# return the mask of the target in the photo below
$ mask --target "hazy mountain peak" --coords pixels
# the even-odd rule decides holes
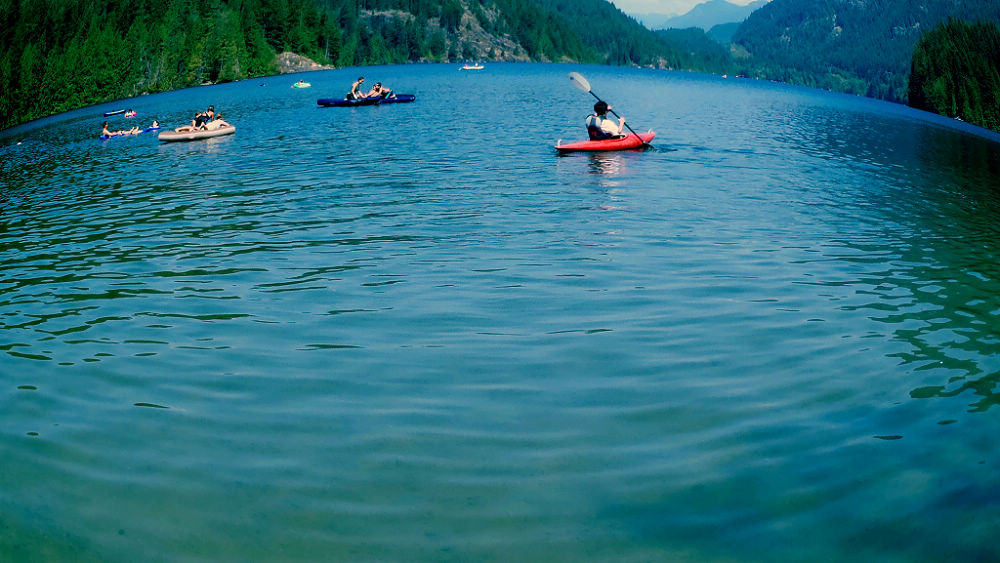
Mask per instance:
[[[658,27],[667,28],[683,28],[696,27],[708,30],[717,25],[735,22],[742,22],[754,11],[769,2],[771,0],[757,0],[745,6],[740,6],[724,0],[708,0],[695,6],[687,13],[667,19]]]

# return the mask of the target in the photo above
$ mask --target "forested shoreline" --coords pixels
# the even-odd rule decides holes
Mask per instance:
[[[774,0],[755,12],[738,28],[733,37],[734,44],[748,53],[748,76],[855,94],[904,104],[908,102],[910,72],[915,48],[921,37],[950,19],[972,22],[1000,22],[1000,3],[995,0],[966,0],[962,1],[918,0]]]
[[[314,0],[261,1],[179,0],[103,0],[99,2],[80,0],[0,0],[5,20],[1,35],[5,47],[0,64],[0,77],[8,87],[0,103],[3,127],[94,103],[213,82],[234,80],[276,72],[276,50],[287,49],[324,60],[325,51],[339,40],[339,26],[329,10],[319,10]]]
[[[923,36],[914,51],[909,86],[909,106],[960,119],[976,125],[1000,131],[1000,27],[991,23],[968,23],[951,20]]]
[[[705,71],[720,69],[718,59],[689,52],[646,29],[607,2],[599,0],[0,0],[3,27],[0,31],[0,79],[6,85],[0,101],[0,129],[90,104],[209,83],[230,81],[278,73],[277,54],[290,51],[320,64],[337,67],[414,62],[495,61],[568,61],[603,64],[638,65]],[[602,25],[581,35],[572,24],[596,17]]]
[[[846,0],[820,0],[806,4],[791,0],[773,0],[742,23],[728,46],[716,42],[700,29],[650,31],[604,0],[0,0],[0,78],[5,86],[0,101],[0,129],[91,104],[193,86],[277,74],[279,53],[296,53],[328,68],[414,62],[495,61],[546,61],[647,66],[763,78],[905,103],[1000,130],[994,76],[998,65],[992,32],[986,27],[960,27],[959,21],[1000,22],[1000,5],[987,0],[958,3],[927,3],[922,0],[897,0],[870,5]],[[994,75],[984,70],[992,60]],[[940,23],[945,32],[929,31]]]

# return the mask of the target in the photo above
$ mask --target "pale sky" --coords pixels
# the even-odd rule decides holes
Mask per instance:
[[[629,14],[673,14],[678,15],[686,13],[696,5],[704,2],[707,0],[610,0],[616,7]],[[739,5],[746,5],[754,0],[726,0],[731,3]]]

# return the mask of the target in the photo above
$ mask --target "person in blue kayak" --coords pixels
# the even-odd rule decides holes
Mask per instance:
[[[387,98],[393,96],[392,90],[384,85],[380,82],[377,82],[373,87],[366,95],[368,98],[377,96],[383,98]]]
[[[365,97],[364,93],[362,93],[360,89],[365,80],[364,76],[361,76],[352,84],[350,92],[344,98],[349,100],[353,99],[359,99]]]
[[[591,140],[598,140],[609,139],[622,136],[622,132],[625,126],[625,118],[620,116],[617,124],[614,119],[607,116],[607,112],[612,108],[607,103],[601,100],[595,103],[594,108],[595,113],[587,117],[586,124],[589,136]]]

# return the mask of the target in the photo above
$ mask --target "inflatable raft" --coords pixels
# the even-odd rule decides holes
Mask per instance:
[[[236,129],[234,125],[211,130],[177,131],[165,131],[158,134],[158,140],[165,142],[173,142],[192,141],[234,134]]]

